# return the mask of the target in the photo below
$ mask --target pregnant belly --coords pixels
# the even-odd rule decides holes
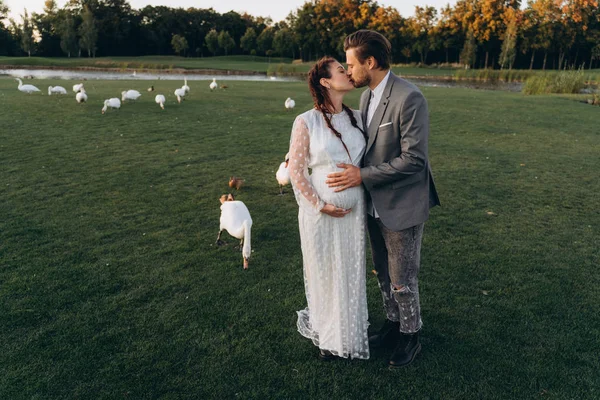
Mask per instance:
[[[364,195],[362,186],[353,187],[340,192],[335,193],[335,188],[330,188],[325,182],[328,173],[333,172],[331,171],[320,173],[313,172],[311,179],[313,186],[321,199],[325,202],[341,208],[348,209],[355,207],[358,202]]]

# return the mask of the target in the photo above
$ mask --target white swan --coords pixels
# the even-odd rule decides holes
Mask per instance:
[[[281,163],[276,173],[276,180],[278,181],[280,188],[280,195],[283,195],[283,186],[289,185],[290,183],[290,176],[288,168],[289,158],[289,153],[287,153],[285,157],[285,161]]]
[[[155,101],[164,111],[164,104],[166,101],[165,96],[161,94],[157,94],[155,97]]]
[[[182,103],[180,102],[183,101],[186,94],[185,90],[183,88],[179,88],[175,90],[174,93],[177,98],[178,103]]]
[[[293,109],[295,106],[295,101],[292,99],[288,97],[285,101],[285,108],[288,109]]]
[[[121,100],[123,101],[130,100],[137,100],[141,95],[141,93],[139,91],[135,90],[126,90],[128,91],[123,91],[121,92],[122,96]]]
[[[48,89],[48,95],[55,94],[67,94],[67,92],[65,88],[61,86],[49,86]]]
[[[102,109],[102,114],[103,114],[107,111],[108,107],[115,109],[119,109],[121,105],[121,101],[117,98],[111,98],[109,99],[104,101],[104,106]]]
[[[19,82],[18,89],[19,91],[30,94],[36,92],[41,92],[38,88],[32,85],[26,84],[28,85],[23,85],[22,80],[19,78],[14,78]]]
[[[88,97],[84,88],[81,88],[79,92],[76,95],[76,99],[77,103],[82,103],[87,101]]]
[[[82,83],[77,84],[73,85],[73,90],[76,94],[77,93],[82,89],[83,89],[84,84]]]
[[[211,91],[217,89],[218,85],[216,82],[216,78],[213,78],[213,80],[210,84],[209,87]]]
[[[190,88],[187,84],[187,78],[184,78],[184,86],[183,84],[182,88],[186,93],[186,94],[190,92]]]
[[[243,263],[243,268],[248,270],[249,259],[251,255],[251,234],[252,220],[249,211],[243,202],[234,200],[233,195],[222,195],[220,199],[222,205],[221,206],[220,226],[216,244],[221,245],[220,235],[224,229],[232,236],[241,240],[240,245],[242,247]]]

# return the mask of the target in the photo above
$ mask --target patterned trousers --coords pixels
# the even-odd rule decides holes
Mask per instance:
[[[422,324],[420,312],[418,281],[418,274],[420,266],[420,253],[424,224],[417,225],[398,232],[390,230],[383,225],[380,220],[369,215],[367,221],[374,265],[383,299],[383,305],[388,320],[400,322],[400,331],[404,333],[415,333],[421,328]]]

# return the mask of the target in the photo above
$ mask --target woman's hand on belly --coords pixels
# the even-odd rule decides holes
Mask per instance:
[[[343,217],[349,213],[350,213],[352,209],[345,209],[338,207],[337,207],[332,204],[327,203],[321,210],[321,212],[333,217],[339,218]]]

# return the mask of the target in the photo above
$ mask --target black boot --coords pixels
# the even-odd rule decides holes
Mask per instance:
[[[420,331],[412,334],[401,333],[396,347],[389,361],[390,368],[402,367],[410,364],[421,350],[421,346],[419,339]]]
[[[387,345],[391,346],[396,343],[400,335],[399,329],[400,325],[399,321],[394,322],[386,319],[383,325],[377,333],[369,337],[369,345],[374,348],[382,347]]]

